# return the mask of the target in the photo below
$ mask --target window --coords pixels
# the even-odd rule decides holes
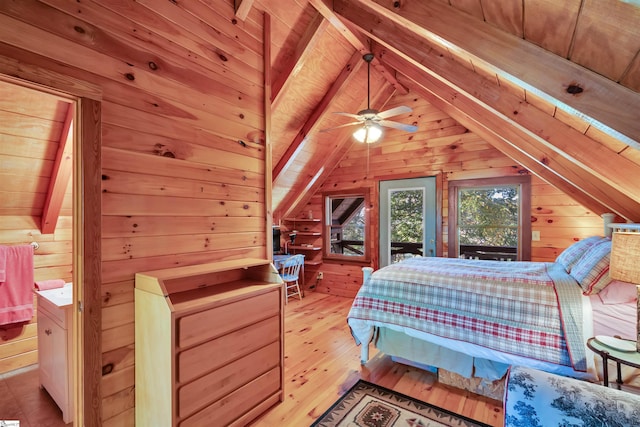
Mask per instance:
[[[531,195],[529,176],[510,177],[454,181],[449,182],[449,220],[448,251],[449,257],[454,257],[508,261],[509,260],[531,260],[531,219],[530,215]]]
[[[369,229],[369,194],[367,190],[351,193],[329,194],[324,195],[324,257],[330,259],[338,259],[356,261],[369,261],[368,243]]]

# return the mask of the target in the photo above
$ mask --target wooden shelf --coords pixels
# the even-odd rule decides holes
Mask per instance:
[[[307,266],[317,266],[322,264],[322,261],[305,261],[304,265],[305,264]]]
[[[296,234],[302,236],[320,236],[323,234],[319,232],[298,232],[294,234]],[[291,234],[293,233],[288,233]]]
[[[285,218],[284,220],[288,222],[319,222],[322,221],[318,218],[311,218],[313,219],[305,218]]]
[[[321,247],[313,246],[300,246],[296,245],[294,246],[289,246],[289,249],[306,250],[316,251],[322,249]]]

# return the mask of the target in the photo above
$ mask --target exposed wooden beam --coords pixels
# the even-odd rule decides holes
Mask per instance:
[[[443,57],[423,46],[412,44],[411,47],[403,47],[405,53],[419,62],[424,69],[445,80],[453,88],[464,92],[481,104],[485,105],[495,114],[501,114],[506,122],[513,126],[524,128],[531,133],[529,140],[536,141],[535,145],[551,157],[563,156],[578,168],[583,169],[589,176],[605,183],[640,204],[640,182],[626,179],[629,173],[640,176],[640,166],[613,150],[588,137],[522,100],[508,90],[461,66],[452,59]],[[385,40],[398,44],[401,40],[393,40],[394,35],[385,34]]]
[[[66,191],[72,174],[73,166],[73,127],[75,111],[74,105],[69,102],[67,112],[59,140],[58,148],[44,205],[41,221],[41,234],[53,234],[55,230]]]
[[[280,206],[286,207],[283,211],[282,217],[290,216],[294,214],[311,199],[321,185],[337,166],[355,142],[352,136],[353,128],[345,128],[338,133],[333,139],[339,143],[337,149],[333,150],[329,158],[319,164],[312,177],[305,186],[304,191],[300,191],[296,193],[290,191],[287,198],[280,203]],[[382,110],[396,92],[392,86],[385,86],[383,89],[374,95],[371,104],[374,109]]]
[[[293,55],[282,68],[282,72],[274,79],[272,86],[272,108],[276,109],[281,94],[286,92],[285,86],[292,80],[304,66],[307,60],[313,53],[313,49],[323,34],[329,24],[328,21],[318,12],[307,28],[303,36],[296,47]]]
[[[344,36],[347,41],[359,51],[361,56],[372,51],[371,46],[349,27],[348,23],[343,22],[333,11],[330,6],[327,5],[325,0],[309,0],[309,3],[332,25]],[[379,60],[375,58],[371,63],[372,68],[378,72],[395,88],[396,92],[404,94],[408,93],[407,88],[403,87],[397,80],[394,72],[383,66]]]
[[[500,78],[520,86],[565,111],[581,118],[591,125],[628,144],[640,147],[640,122],[637,118],[637,113],[640,109],[640,95],[610,80],[524,40],[501,31],[440,2],[409,1],[405,2],[390,2],[386,0],[334,0],[334,10],[341,16],[353,22],[360,22],[364,29],[373,34],[378,34],[378,26],[391,24],[410,32],[417,38],[445,49],[458,58],[471,61],[496,73]],[[570,84],[580,86],[584,91],[578,96],[569,94],[566,89]],[[375,19],[362,19],[364,14],[373,15]]]
[[[557,155],[540,146],[530,132],[520,127],[500,114],[496,114],[490,107],[479,103],[472,97],[441,79],[437,78],[397,55],[389,53],[383,58],[418,85],[417,92],[426,99],[477,134],[523,166],[572,197],[581,204],[599,214],[612,211],[628,219],[636,220],[640,218],[637,212],[640,207],[638,203],[625,197],[617,190],[601,183],[594,183],[591,176],[564,157]]]
[[[621,161],[629,168],[640,173],[640,167],[617,153],[603,146],[525,102],[497,84],[462,66],[455,61],[435,53],[425,38],[390,19],[381,19],[376,11],[355,5],[358,14],[349,9],[349,16],[356,21],[352,24],[387,47],[409,63],[418,68],[426,81],[422,87],[440,87],[439,96],[466,113],[483,111],[483,123],[492,123],[493,128],[499,131],[502,137],[513,144],[517,141],[518,148],[550,168],[552,161],[556,175],[578,187],[584,192],[611,210],[629,219],[637,216],[631,207],[640,204],[640,184],[625,184],[630,181],[624,178],[625,171],[611,172],[616,168],[608,162],[615,160],[616,164]]]
[[[277,164],[273,171],[273,180],[275,181],[283,170],[295,159],[296,154],[301,147],[307,135],[316,128],[320,120],[327,110],[332,101],[347,85],[351,78],[355,73],[364,63],[359,52],[356,52],[350,59],[332,85],[315,108],[286,151]]]
[[[234,0],[235,16],[242,21],[246,19],[251,8],[253,6],[254,0]]]

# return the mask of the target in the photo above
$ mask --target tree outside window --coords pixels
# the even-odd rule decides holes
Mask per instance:
[[[475,180],[453,181],[449,182],[449,200],[450,204],[449,227],[449,256],[483,259],[504,260],[530,260],[530,180],[527,176]]]

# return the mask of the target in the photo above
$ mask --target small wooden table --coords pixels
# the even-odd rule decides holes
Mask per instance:
[[[622,384],[621,368],[621,364],[640,369],[640,353],[636,351],[623,351],[607,345],[597,340],[596,337],[588,338],[587,347],[603,358],[603,366],[604,386],[609,386],[608,373],[608,360],[616,361],[617,369],[617,377],[616,382],[618,385],[618,390]],[[630,341],[634,343],[636,341]]]

